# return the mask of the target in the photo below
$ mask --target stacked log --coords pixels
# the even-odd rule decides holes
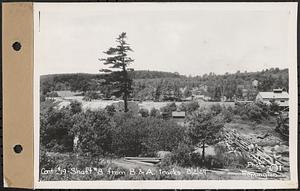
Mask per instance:
[[[263,165],[268,165],[266,166],[274,165],[274,164],[282,166],[284,169],[289,168],[289,164],[280,160],[280,158],[274,159],[275,158],[266,153],[261,149],[257,147],[255,152],[251,152],[248,147],[252,144],[251,141],[239,135],[237,132],[228,130],[225,133],[225,140],[229,145],[233,145],[239,148],[239,150],[243,152],[254,164]],[[276,173],[280,174],[279,172]]]

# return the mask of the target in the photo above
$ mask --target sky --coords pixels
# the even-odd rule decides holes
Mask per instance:
[[[40,74],[69,73],[96,73],[105,66],[97,59],[105,57],[104,51],[111,47],[116,45],[115,38],[122,32],[126,32],[128,37],[127,41],[134,51],[128,54],[136,61],[130,66],[136,70],[149,70],[175,72],[186,75],[202,75],[206,73],[213,72],[217,74],[234,73],[238,70],[243,71],[259,71],[272,67],[287,68],[287,64],[291,45],[288,40],[291,27],[291,6],[285,6],[273,4],[248,4],[186,3],[120,3],[58,4],[36,3],[34,9],[35,60]]]

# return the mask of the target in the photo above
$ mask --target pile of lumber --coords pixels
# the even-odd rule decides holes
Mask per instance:
[[[161,160],[160,158],[152,157],[126,157],[123,159],[129,162],[136,163],[138,163],[139,164],[152,166],[160,162]]]
[[[249,146],[252,144],[251,141],[243,137],[236,132],[234,131],[227,130],[225,134],[225,140],[229,146],[229,150],[233,150],[233,148],[237,148],[236,147],[248,157],[253,163],[263,165],[270,165],[274,164],[274,157],[271,156],[263,151],[262,149],[258,148],[257,148],[256,152],[252,152],[249,150]],[[275,164],[278,165],[279,165],[286,169],[289,168],[289,164],[280,160],[280,158],[279,156],[276,160],[275,158]]]

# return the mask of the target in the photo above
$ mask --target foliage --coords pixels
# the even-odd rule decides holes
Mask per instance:
[[[229,106],[228,108],[223,107],[221,112],[220,114],[224,120],[224,122],[228,123],[232,121],[233,119],[233,111],[232,107]]]
[[[187,102],[183,103],[179,106],[179,110],[182,111],[188,112],[190,113],[195,111],[200,107],[197,101],[190,101],[192,102]]]
[[[45,111],[41,111],[40,120],[40,137],[41,145],[45,147],[47,150],[57,152],[63,152],[72,151],[73,149],[73,141],[72,136],[69,135],[69,132],[72,128],[74,123],[73,118],[73,114],[70,110],[66,108],[59,110],[56,109],[52,106],[48,107],[50,108],[45,108]]]
[[[192,96],[192,93],[190,87],[186,87],[184,90],[183,95],[184,97],[188,97]]]
[[[120,71],[105,69],[100,70],[100,71],[110,73],[107,75],[106,82],[103,84],[109,84],[113,86],[114,90],[114,94],[118,96],[118,97],[122,95],[124,102],[124,111],[128,113],[127,100],[129,96],[132,91],[132,80],[129,75],[127,71],[133,71],[133,69],[127,67],[134,61],[134,60],[128,56],[128,52],[132,51],[132,50],[126,41],[127,36],[125,32],[122,32],[115,41],[119,44],[115,47],[112,47],[108,49],[108,50],[104,52],[107,56],[107,58],[103,58],[99,60],[102,61],[104,65],[110,65],[110,67],[108,68],[115,69],[119,69]]]
[[[175,102],[171,102],[173,103],[169,103],[165,106],[160,108],[160,110],[162,113],[164,118],[170,118],[172,116],[172,112],[177,110],[177,104],[176,106]]]
[[[191,145],[187,144],[182,142],[182,144],[181,142],[175,150],[174,148],[173,154],[171,160],[178,165],[181,166],[185,167],[186,166],[191,166],[191,155],[193,148]]]
[[[143,108],[142,107],[139,111],[139,114],[143,117],[148,117],[149,115],[149,111],[147,109]]]
[[[78,101],[74,100],[76,101],[71,101],[70,105],[70,109],[73,114],[80,113],[82,110],[82,103]]]
[[[234,113],[241,116],[243,120],[249,120],[254,121],[260,123],[263,119],[267,119],[269,116],[269,106],[261,102],[254,102],[252,103],[236,103]]]
[[[274,115],[279,113],[280,109],[280,108],[279,104],[274,101],[276,100],[272,100],[270,101],[271,103],[269,107],[270,109],[270,114]]]
[[[154,107],[150,110],[150,114],[148,114],[152,117],[154,117],[159,118],[160,116],[160,112],[157,108],[156,110]]]
[[[161,150],[166,151],[171,151],[174,146],[177,146],[183,137],[184,128],[171,121],[167,121],[160,119],[149,117],[151,118],[145,118],[133,115],[129,113],[128,114],[118,113],[114,117],[116,124],[113,135],[113,142],[112,146],[114,151],[116,155],[121,156],[140,156],[138,155],[147,156],[155,156],[156,152]]]
[[[107,106],[106,106],[105,110],[110,116],[114,115],[114,114],[116,111],[115,107],[113,105],[109,105]]]
[[[238,151],[234,152],[229,152],[226,149],[224,144],[216,144],[215,148],[216,152],[216,154],[215,159],[218,164],[219,162],[221,168],[244,168],[249,160],[243,153]]]
[[[42,102],[46,101],[46,96],[41,94],[40,97],[40,102]]]
[[[93,111],[87,110],[86,112],[82,112],[74,116],[74,126],[70,132],[73,136],[77,136],[78,138],[77,152],[82,153],[99,156],[104,155],[107,153],[111,153],[112,135],[112,131],[115,125],[108,114],[103,111]]]
[[[217,115],[221,113],[223,109],[221,105],[219,104],[213,104],[210,108],[211,111],[213,115]]]
[[[223,128],[224,124],[223,120],[220,116],[215,116],[213,112],[208,110],[201,110],[200,112],[194,113],[190,121],[189,126],[187,130],[187,134],[190,139],[194,145],[198,145],[199,143],[202,148],[203,148],[202,153],[202,162],[206,161],[205,160],[205,144],[213,144],[217,142],[220,136],[221,130]]]
[[[40,154],[39,152],[40,159],[39,161],[41,166],[43,167],[41,168],[50,169],[56,167],[57,163],[57,162],[53,157],[49,157],[47,156],[47,152],[46,148],[42,145],[40,145],[40,151],[39,149]]]
[[[57,92],[51,91],[53,92],[49,92],[45,95],[48,97],[58,97],[58,96]]]

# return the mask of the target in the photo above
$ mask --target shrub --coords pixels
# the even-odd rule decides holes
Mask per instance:
[[[236,108],[234,113],[240,115],[243,120],[249,120],[254,121],[259,123],[260,122],[264,119],[267,119],[269,116],[269,109],[267,105],[263,103],[259,102],[254,102],[256,103],[240,103],[236,104]]]
[[[72,136],[68,134],[71,128],[72,128],[74,123],[73,119],[73,115],[68,108],[58,110],[56,109],[50,105],[51,106],[47,108],[43,108],[43,110],[41,110],[40,119],[40,137],[41,145],[45,147],[48,151],[63,152],[68,152],[73,150],[73,141]]]
[[[82,110],[82,104],[79,102],[75,100],[76,101],[71,101],[70,106],[71,111],[73,114],[80,113]]]
[[[143,117],[148,117],[149,115],[149,111],[147,109],[143,108],[142,107],[139,111],[139,114]]]
[[[243,153],[236,150],[236,152],[227,152],[229,151],[225,148],[224,144],[217,144],[215,147],[216,156],[215,157],[215,161],[219,168],[242,168],[246,166],[246,165],[249,160]]]
[[[58,96],[57,92],[53,91],[52,92],[48,92],[46,95],[46,97],[58,97]]]
[[[50,169],[55,167],[57,165],[57,161],[52,158],[47,156],[46,148],[42,145],[40,147],[40,161],[39,159],[40,165],[41,167],[46,169]]]
[[[163,112],[170,113],[177,110],[177,106],[176,106],[175,102],[171,102],[173,103],[170,103],[165,106],[159,109]]]
[[[141,152],[142,150],[142,146],[141,142],[144,137],[145,133],[142,131],[146,131],[145,130],[142,126],[141,119],[143,118],[134,115],[131,113],[118,113],[114,115],[114,120],[116,123],[116,127],[114,128],[113,137],[112,148],[115,154],[119,156],[137,156],[142,153]]]
[[[171,118],[172,114],[172,112],[177,110],[177,106],[176,106],[175,102],[171,102],[173,103],[170,103],[165,106],[161,108],[160,109],[161,113],[162,111],[162,116],[164,119],[168,119]]]
[[[245,114],[244,113],[241,117],[242,120],[248,120],[249,119],[247,115]]]
[[[276,100],[273,100],[269,102],[271,102],[271,103],[269,107],[270,107],[270,114],[272,115],[276,115],[274,114],[279,113],[280,109],[280,108],[279,104],[274,101]]]
[[[197,110],[200,106],[199,106],[198,102],[194,101],[190,101],[192,102],[183,103],[179,106],[179,110],[182,111],[189,112],[193,112]]]
[[[41,94],[40,97],[40,102],[42,102],[46,101],[46,96]]]
[[[258,106],[254,104],[250,104],[252,105],[249,105],[247,114],[248,114],[248,117],[250,120],[259,122],[261,121],[263,116],[263,112],[262,108],[261,108]]]
[[[183,140],[184,136],[184,132],[185,128],[172,121],[165,120],[156,118],[146,118],[143,123],[146,130],[146,135],[143,141],[142,139],[143,149],[143,154],[146,155],[156,155],[157,151],[172,151],[173,148],[177,147],[179,143]]]
[[[162,169],[163,168],[169,167],[170,166],[174,163],[173,158],[173,154],[169,154],[171,155],[167,155],[166,157],[163,157],[158,165],[158,167]]]
[[[115,107],[113,105],[109,105],[105,107],[105,111],[111,116],[113,116],[116,111]]]
[[[153,117],[160,117],[160,111],[158,109],[152,108],[150,111],[150,116]]]
[[[231,110],[230,112],[230,109],[223,108],[222,112],[221,113],[222,118],[223,116],[224,121],[228,123],[229,122],[231,122],[233,118],[233,114]]]
[[[93,156],[101,156],[112,152],[111,148],[112,140],[112,129],[114,128],[115,124],[107,113],[101,110],[97,111],[93,111],[87,110],[86,112],[82,112],[74,116],[74,125],[71,132],[72,136],[78,136],[78,140],[77,151],[82,154],[87,153]]]
[[[157,151],[170,151],[179,144],[183,137],[184,128],[178,125],[172,121],[166,121],[162,119],[150,117],[149,118],[145,118],[133,115],[129,113],[119,113],[113,116],[116,123],[116,127],[114,128],[113,139],[113,143],[112,147],[116,155],[121,156],[155,156]]]
[[[173,163],[175,163],[180,166],[186,167],[187,166],[191,166],[191,155],[193,147],[185,143],[179,143],[179,145],[173,151],[172,159],[171,157]]]
[[[221,113],[222,111],[222,106],[219,104],[213,104],[210,108],[211,111],[213,115],[217,115]]]
[[[269,106],[266,104],[262,102],[254,102],[254,104],[258,106],[258,107],[262,109],[261,111],[261,115],[264,116],[262,117],[268,119],[270,111],[270,106]]]

